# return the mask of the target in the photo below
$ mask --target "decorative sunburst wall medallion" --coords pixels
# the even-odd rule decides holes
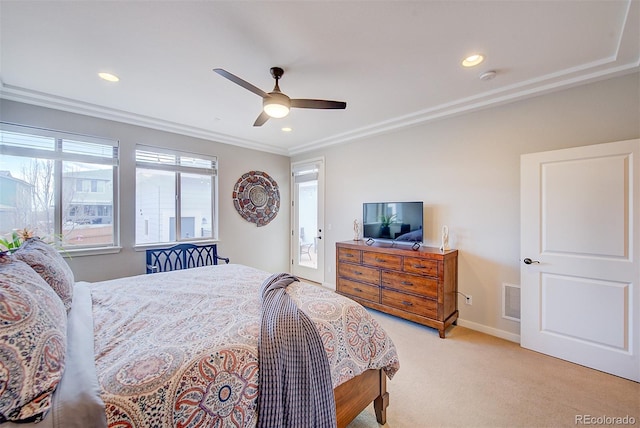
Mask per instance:
[[[278,185],[275,180],[266,173],[261,171],[251,171],[242,175],[235,185],[233,193],[233,202],[236,209],[243,218],[248,221],[254,223],[259,227],[267,224],[276,217],[280,207],[280,197]]]

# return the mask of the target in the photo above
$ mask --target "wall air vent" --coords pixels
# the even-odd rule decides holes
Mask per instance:
[[[503,283],[502,296],[502,317],[511,320],[516,321],[520,321],[520,286],[511,284]]]

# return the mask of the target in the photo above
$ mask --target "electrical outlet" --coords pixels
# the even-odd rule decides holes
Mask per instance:
[[[472,296],[470,295],[466,295],[465,298],[465,304],[470,305],[472,305]]]

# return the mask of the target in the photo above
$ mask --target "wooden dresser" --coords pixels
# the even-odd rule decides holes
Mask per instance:
[[[388,243],[375,243],[370,246],[363,241],[336,242],[337,276],[337,292],[355,300],[367,307],[400,317],[437,329],[441,338],[445,338],[445,330],[458,319],[457,296],[457,249],[443,252],[436,248],[422,247],[416,251],[406,246],[392,246]]]

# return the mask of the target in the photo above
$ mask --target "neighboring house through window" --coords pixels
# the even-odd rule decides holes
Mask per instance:
[[[216,203],[217,175],[217,158],[213,156],[201,155],[139,145],[136,149],[136,241],[137,245],[209,239],[216,239],[217,213]]]
[[[0,216],[0,234],[4,235],[16,229],[28,228],[47,240],[56,241],[66,250],[117,246],[119,242],[115,211],[117,213],[118,141],[4,123],[0,123]]]

